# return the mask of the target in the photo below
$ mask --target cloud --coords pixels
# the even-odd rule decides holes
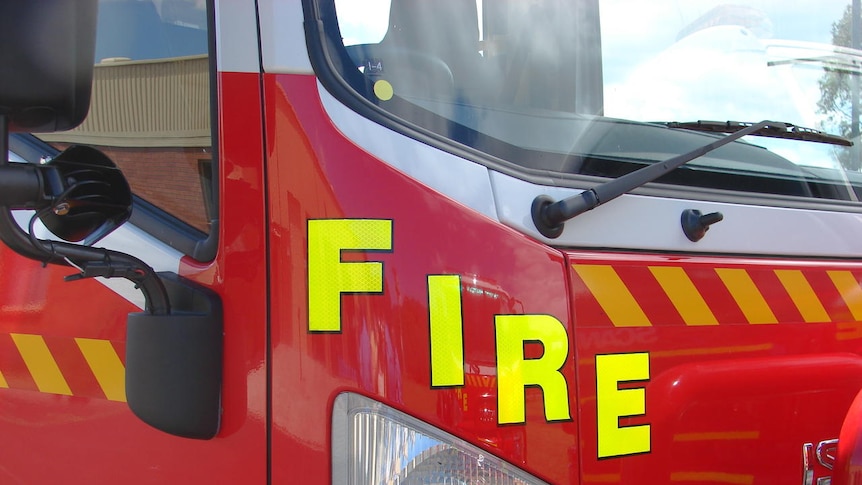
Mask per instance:
[[[830,52],[830,46],[809,44],[804,47],[787,47],[787,42],[760,38],[747,28],[736,25],[719,25],[704,28],[684,37],[667,48],[637,63],[616,81],[605,85],[605,112],[606,116],[645,121],[661,121],[726,120],[756,122],[767,119],[788,122],[801,126],[818,128],[825,117],[816,111],[820,94],[818,82],[823,71],[819,64],[793,61]],[[754,143],[768,147],[797,163],[821,166],[834,166],[834,147],[817,144],[789,144],[785,141],[755,139]]]
[[[372,43],[377,43],[383,38],[388,28],[390,0],[335,0],[340,29],[345,45]]]

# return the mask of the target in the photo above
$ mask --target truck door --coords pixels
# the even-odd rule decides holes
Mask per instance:
[[[73,131],[33,135],[14,134],[9,147],[11,160],[35,163],[48,160],[71,145],[96,146],[121,168],[135,193],[132,221],[95,244],[134,256],[159,271],[174,273],[215,292],[223,307],[224,338],[220,422],[214,439],[193,439],[171,435],[143,423],[127,407],[124,375],[126,360],[126,316],[145,307],[141,293],[124,280],[93,278],[64,282],[64,277],[80,272],[72,266],[47,265],[24,258],[5,247],[0,248],[0,479],[4,483],[266,483],[266,280],[260,104],[255,12],[253,2],[129,1],[99,1],[92,104],[88,118]],[[14,211],[22,228],[40,238],[52,238],[29,211]],[[160,352],[152,352],[154,365]]]
[[[310,1],[302,2],[310,60],[287,56],[285,46],[301,42],[285,24],[299,25],[299,10],[261,1],[267,133],[273,272],[273,463],[301,453],[316,481],[351,479],[356,483],[410,483],[457,478],[466,483],[809,483],[830,476],[830,457],[845,414],[862,384],[859,342],[860,247],[858,151],[847,147],[859,137],[846,115],[858,99],[858,51],[840,45],[851,16],[840,3],[806,2],[736,6],[686,2],[542,1]],[[286,479],[290,471],[274,465],[273,476]],[[676,162],[675,171],[646,176]],[[730,142],[742,129],[753,135]]]

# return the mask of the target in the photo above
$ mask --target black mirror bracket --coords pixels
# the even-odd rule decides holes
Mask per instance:
[[[223,322],[221,301],[217,294],[173,273],[159,273],[159,278],[165,284],[175,309],[172,314],[131,313],[127,320],[126,366],[126,396],[129,407],[141,420],[158,429],[177,436],[196,439],[212,439],[220,428],[223,336]]]

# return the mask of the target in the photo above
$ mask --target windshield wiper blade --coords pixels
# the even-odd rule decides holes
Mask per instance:
[[[776,136],[781,138],[804,139],[802,132],[794,131],[795,126],[788,123],[769,121],[762,121],[758,123],[735,123],[696,122],[691,125],[699,128],[679,127],[685,129],[700,129],[714,123],[714,128],[704,128],[705,131],[730,132],[727,136],[683,154],[671,158],[662,162],[657,162],[607,182],[598,185],[576,195],[557,201],[546,195],[539,195],[532,202],[531,213],[534,224],[540,233],[549,239],[557,238],[562,234],[565,222],[581,214],[659,178],[681,166],[739,138],[749,135]],[[847,143],[852,144],[848,139]]]
[[[853,142],[847,138],[810,128],[801,127],[790,123],[782,122],[773,122],[768,125],[750,134],[754,136],[760,136],[831,144],[843,146],[852,146]],[[659,123],[671,128],[705,132],[728,133],[735,133],[740,130],[755,125],[749,122],[699,120],[687,122],[665,122]]]

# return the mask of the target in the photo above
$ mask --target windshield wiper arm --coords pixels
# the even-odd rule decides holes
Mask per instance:
[[[798,126],[784,122],[780,123],[774,122],[751,134],[751,135],[831,144],[845,146],[852,146],[853,142],[847,138],[817,130]],[[730,121],[716,121],[701,120],[688,122],[667,122],[659,123],[671,128],[706,132],[729,133],[735,133],[740,130],[753,125],[754,123]]]
[[[550,239],[559,237],[563,230],[565,221],[627,193],[636,188],[653,181],[683,165],[735,140],[748,135],[758,135],[828,143],[823,138],[842,140],[841,145],[850,146],[853,142],[833,135],[821,134],[815,130],[800,129],[792,124],[772,121],[762,121],[758,123],[720,122],[701,122],[688,123],[667,123],[669,127],[695,130],[731,133],[713,142],[664,161],[655,163],[589,189],[574,196],[557,201],[546,195],[537,196],[533,201],[531,211],[534,224],[541,234]]]

